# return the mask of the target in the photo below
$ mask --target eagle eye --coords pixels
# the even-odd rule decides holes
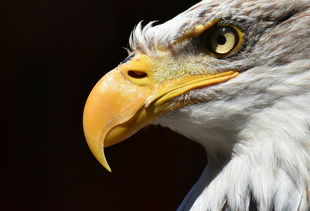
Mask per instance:
[[[242,43],[242,33],[239,28],[235,27],[236,26],[224,25],[216,25],[216,26],[207,31],[206,35],[204,35],[205,42],[207,49],[208,52],[213,56],[219,58],[221,58],[230,54],[234,52],[238,49],[239,49]]]

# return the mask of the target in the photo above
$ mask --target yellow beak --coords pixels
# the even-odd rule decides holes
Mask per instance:
[[[153,78],[153,66],[150,58],[142,54],[138,54],[125,63],[120,65],[115,69],[106,74],[95,86],[88,97],[84,110],[83,121],[84,132],[89,147],[96,158],[108,171],[111,171],[104,154],[103,148],[121,142],[135,133],[143,127],[151,122],[154,118],[163,113],[171,111],[190,104],[192,102],[176,103],[172,103],[174,98],[183,94],[191,90],[223,82],[235,77],[240,74],[238,72],[230,71],[214,75],[207,74],[191,76],[158,82]]]

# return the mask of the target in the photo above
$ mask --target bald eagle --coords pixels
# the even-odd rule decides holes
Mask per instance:
[[[305,211],[310,210],[310,0],[204,0],[167,22],[157,25],[152,22],[144,26],[140,22],[134,29],[129,40],[131,50],[129,56],[117,67],[105,75],[95,86],[89,96],[84,109],[83,126],[88,145],[96,158],[107,170],[111,171],[104,154],[104,148],[123,141],[148,124],[158,124],[169,128],[205,146],[208,158],[208,163],[200,177],[177,210],[232,210],[237,211],[249,210],[255,207],[259,210],[291,211],[296,210]]]

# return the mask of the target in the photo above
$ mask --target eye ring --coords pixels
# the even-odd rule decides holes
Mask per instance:
[[[243,32],[237,27],[233,25],[221,24],[217,24],[219,25],[214,26],[203,35],[204,43],[205,46],[209,54],[214,57],[218,58],[222,58],[232,54],[238,50],[242,45],[243,41]]]

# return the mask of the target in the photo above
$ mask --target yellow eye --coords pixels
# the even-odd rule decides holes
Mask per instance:
[[[222,26],[221,25],[214,27],[207,35],[207,45],[208,51],[210,51],[211,55],[218,57],[222,57],[227,55],[233,52],[241,46],[242,42],[242,32],[237,28],[233,26]]]

